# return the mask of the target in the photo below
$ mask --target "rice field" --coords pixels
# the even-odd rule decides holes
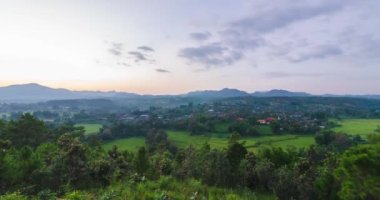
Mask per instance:
[[[99,133],[100,129],[101,127],[102,129],[102,125],[100,124],[77,124],[74,126],[79,127],[84,127],[85,131],[85,134],[88,135],[95,134]]]
[[[289,146],[293,146],[299,148],[307,147],[314,144],[314,136],[303,136],[288,134],[286,135],[269,135],[254,137],[247,137],[241,138],[241,141],[244,141],[247,148],[254,151],[261,145],[270,145],[285,148]],[[229,134],[221,134],[216,133],[208,135],[201,135],[191,136],[188,132],[184,131],[175,131],[169,130],[167,132],[169,140],[173,143],[180,148],[185,148],[191,145],[195,147],[200,147],[207,142],[211,148],[222,149],[228,147],[228,140]],[[113,145],[117,145],[121,150],[135,151],[138,147],[145,146],[145,141],[143,137],[132,137],[134,138],[121,139],[106,143],[103,146],[106,150],[111,149]]]
[[[380,119],[343,119],[345,120],[334,121],[341,125],[338,127],[333,128],[332,130],[336,132],[341,132],[353,135],[364,135],[364,136],[369,134],[374,133],[377,128],[377,126],[380,126]]]

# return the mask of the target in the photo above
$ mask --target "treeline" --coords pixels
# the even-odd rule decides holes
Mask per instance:
[[[281,199],[378,199],[380,192],[380,135],[370,135],[367,142],[358,138],[326,131],[316,136],[317,145],[304,149],[263,146],[254,152],[247,150],[237,134],[232,134],[226,148],[221,150],[213,149],[206,143],[200,148],[189,147],[184,149],[178,149],[169,141],[165,132],[158,129],[152,129],[146,135],[146,147],[139,148],[137,152],[120,151],[116,147],[106,152],[97,142],[83,136],[83,130],[67,125],[61,127],[49,128],[42,122],[27,114],[14,121],[0,123],[0,189],[1,199],[20,199],[28,197],[38,199],[54,199],[61,197],[68,199],[142,199],[202,199],[255,199],[255,190],[272,194]],[[190,188],[179,189],[177,184]],[[133,190],[144,196],[135,196]],[[240,195],[232,191],[244,191]],[[188,181],[199,181],[199,185]]]

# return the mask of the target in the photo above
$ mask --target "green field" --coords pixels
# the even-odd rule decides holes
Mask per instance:
[[[99,132],[100,128],[102,128],[102,125],[100,124],[77,124],[74,126],[79,127],[84,127],[85,131],[85,134],[89,135],[94,134],[100,133]]]
[[[289,146],[293,146],[298,148],[307,147],[314,143],[314,136],[303,136],[287,134],[288,135],[270,135],[254,137],[246,137],[241,139],[241,141],[245,141],[245,146],[249,149],[254,151],[261,145],[268,145],[285,148]],[[202,146],[206,142],[212,147],[210,148],[222,149],[227,147],[229,134],[214,134],[206,135],[192,136],[188,133],[184,131],[167,131],[168,137],[170,141],[180,148],[185,148],[191,145],[198,148]],[[111,149],[113,145],[117,145],[119,149],[124,150],[133,151],[137,149],[138,147],[145,146],[144,138],[140,137],[135,137],[133,138],[121,139],[106,143],[102,146],[107,150]]]
[[[245,145],[247,148],[254,149],[261,145],[269,145],[281,147],[285,148],[288,146],[294,146],[300,148],[309,146],[314,143],[314,136],[301,136],[288,134],[286,135],[270,135],[254,137],[246,137],[241,139],[241,141],[245,141]],[[187,133],[183,131],[167,131],[168,136],[170,141],[171,141],[178,146],[182,148],[192,145],[196,147],[199,147],[206,142],[212,147],[210,148],[216,148],[221,149],[227,147],[228,143],[228,134],[224,135],[221,137],[215,137],[215,135],[207,136],[192,136]]]
[[[258,126],[257,127],[257,128],[260,133],[260,134],[265,135],[269,135],[273,134],[273,132],[270,126],[266,125],[260,125]]]
[[[228,122],[224,122],[222,123],[217,123],[215,126],[215,131],[218,133],[228,133],[228,127],[232,124]]]
[[[380,127],[380,119],[343,119],[345,120],[334,121],[336,122],[341,125],[341,126],[333,128],[333,131],[346,133],[354,135],[367,135],[373,133],[374,133],[377,128],[378,124]]]
[[[197,136],[192,136],[186,132],[184,131],[167,131],[168,136],[170,141],[174,143],[176,145],[181,148],[184,148],[190,145],[192,145],[196,147],[200,147],[201,146],[206,142],[208,142],[212,148],[222,148],[227,146],[228,140],[228,135],[226,134],[220,135],[222,134],[216,134],[208,136],[201,135]]]
[[[134,137],[130,138],[122,139],[112,141],[104,144],[103,147],[106,150],[111,150],[114,145],[118,146],[118,149],[121,150],[135,151],[140,147],[145,146],[145,138],[141,137]]]

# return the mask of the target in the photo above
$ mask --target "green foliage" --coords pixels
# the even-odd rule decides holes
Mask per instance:
[[[226,154],[228,160],[229,160],[231,168],[233,169],[237,169],[240,164],[241,160],[244,158],[247,153],[247,149],[244,147],[244,143],[240,143],[238,142],[240,138],[239,139],[239,134],[235,134],[232,134],[230,139],[229,141],[229,145]]]
[[[154,130],[147,134],[146,139],[146,143],[147,149],[149,153],[158,152],[170,151],[171,153],[175,154],[177,150],[177,147],[172,144],[168,139],[167,133],[161,130],[157,131],[154,131]]]
[[[48,130],[46,126],[43,121],[41,121],[34,117],[30,114],[23,114],[18,120],[9,122],[1,135],[1,139],[7,140],[11,141],[13,146],[18,147],[28,146],[35,147],[44,142],[48,139]]]
[[[341,199],[375,199],[379,197],[380,191],[380,144],[373,144],[369,145],[361,145],[352,148],[347,151],[342,155],[339,167],[335,171],[335,175],[338,181],[340,181],[342,186],[338,194]]]
[[[380,133],[380,125],[377,125],[377,129],[376,127],[375,132]]]
[[[297,187],[299,183],[297,181],[297,176],[295,172],[291,169],[289,169],[285,166],[276,170],[276,178],[273,184],[273,188],[274,192],[279,199],[283,200],[287,200],[296,199],[299,195],[299,191],[298,193]]]
[[[134,166],[137,173],[141,176],[143,176],[148,170],[150,166],[150,164],[147,151],[146,151],[145,147],[140,147],[138,151],[136,157],[134,161]]]
[[[329,148],[332,148],[340,152],[345,150],[351,146],[356,143],[361,143],[362,141],[360,137],[361,136],[350,136],[346,134],[341,133],[337,133],[330,131],[324,131],[326,132],[318,133],[315,138],[317,144],[323,146],[325,146]]]
[[[261,146],[258,150],[258,154],[257,152],[258,157],[262,159],[266,159],[270,161],[277,167],[283,166],[286,165],[291,165],[295,163],[299,155],[296,148],[288,148],[284,150],[283,148],[279,147]]]
[[[38,193],[37,195],[37,199],[40,200],[53,200],[57,199],[57,194],[53,192],[52,191],[47,189],[48,190],[43,190]]]
[[[320,145],[326,145],[324,146],[330,145],[333,141],[335,137],[335,133],[331,131],[323,131],[325,132],[318,133],[315,138],[317,144]]]
[[[317,145],[304,150],[291,147],[283,148],[276,143],[291,144],[304,136],[285,135],[242,138],[236,132],[228,138],[223,134],[204,136],[192,136],[183,132],[150,131],[146,138],[146,147],[140,147],[137,152],[120,151],[115,145],[106,152],[99,146],[91,144],[88,137],[83,135],[83,129],[67,125],[46,130],[48,137],[41,138],[37,146],[21,145],[15,145],[9,140],[0,140],[0,193],[4,195],[0,199],[22,199],[24,193],[31,199],[109,199],[265,199],[265,195],[261,196],[254,192],[259,190],[270,194],[274,193],[280,199],[376,199],[379,189],[380,147],[377,135],[369,135],[368,144],[364,145],[360,137],[330,132],[323,132],[316,136]],[[33,124],[40,124],[38,120],[26,117],[17,121],[3,123],[5,133],[11,127],[23,127],[25,120]],[[180,144],[184,148],[172,152],[171,143]],[[261,141],[261,145],[254,146],[253,151],[246,150]],[[19,190],[22,193],[11,193]],[[43,123],[41,127],[46,127]]]
[[[210,132],[212,132],[214,129],[214,124],[211,122],[206,120],[202,120],[204,119],[202,118],[198,119],[193,119],[189,121],[188,128],[189,132],[193,135],[197,135],[204,134]]]
[[[379,143],[380,141],[380,134],[369,134],[367,137],[369,143]]]
[[[258,161],[254,168],[254,170],[256,174],[259,187],[264,190],[269,190],[271,189],[274,182],[275,177],[274,175],[275,167],[273,163],[268,160],[265,159]]]
[[[228,131],[231,133],[236,132],[243,136],[256,136],[260,135],[260,132],[255,127],[250,125],[248,122],[243,121],[241,122],[236,122],[232,124],[228,127]]]
[[[192,179],[183,180],[179,181],[171,177],[164,176],[155,181],[148,181],[135,184],[127,183],[123,182],[118,184],[112,185],[104,190],[98,192],[96,198],[99,199],[109,199],[112,195],[112,199],[117,200],[128,199],[132,200],[149,199],[193,199],[191,200],[204,199],[216,200],[223,199],[248,199],[246,200],[265,199],[258,197],[264,197],[267,199],[274,199],[274,197],[269,195],[259,195],[249,190],[243,189],[239,189],[233,190],[229,189],[225,189],[207,186],[196,180]]]
[[[75,191],[71,192],[65,195],[65,199],[70,200],[87,200],[92,199],[90,195],[91,194],[85,193],[87,192],[78,191]]]
[[[29,199],[27,197],[23,195],[18,192],[14,192],[16,193],[12,193],[0,196],[0,200],[25,200]]]

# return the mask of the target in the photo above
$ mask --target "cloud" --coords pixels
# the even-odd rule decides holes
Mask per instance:
[[[321,59],[325,58],[339,55],[343,54],[343,52],[338,46],[328,45],[319,45],[321,46],[312,47],[307,49],[302,52],[287,56],[287,60],[291,62],[297,63],[298,62],[302,62],[313,59]]]
[[[152,47],[146,46],[139,46],[138,49],[143,51],[146,52],[154,52],[155,51]]]
[[[111,46],[108,50],[108,52],[116,56],[120,56],[122,55],[123,43],[121,43],[111,42],[111,44],[110,42]]]
[[[137,62],[144,61],[148,60],[146,56],[142,53],[137,51],[131,51],[127,53],[131,55],[134,57],[134,61]]]
[[[195,32],[190,34],[190,38],[197,41],[204,41],[209,39],[212,35],[212,34],[206,31],[204,32]]]
[[[116,56],[119,56],[123,53],[121,51],[114,49],[109,49],[108,51],[112,54]]]
[[[179,56],[186,59],[192,63],[197,63],[207,68],[211,66],[224,66],[231,65],[243,58],[248,54],[252,53],[263,47],[273,48],[272,42],[278,40],[278,38],[271,38],[269,35],[276,30],[283,29],[291,25],[325,15],[334,13],[342,9],[350,0],[345,1],[337,0],[274,0],[276,3],[270,3],[258,0],[254,6],[254,10],[247,16],[227,23],[223,28],[218,31],[217,39],[214,43],[204,44],[197,46],[183,48],[179,50]],[[315,48],[309,49],[304,48],[304,52],[296,54],[293,49],[286,49],[287,54],[295,54],[285,58],[291,62],[300,62],[312,59],[321,59],[336,55],[342,54],[341,48],[326,45],[314,44]],[[190,37],[196,40],[207,39],[207,34],[202,34],[203,32],[190,33]]]
[[[113,48],[118,50],[122,50],[124,45],[123,43],[113,42],[111,44]]]
[[[257,48],[266,44],[265,40],[260,36],[256,34],[247,33],[243,31],[241,32],[235,30],[229,29],[228,29],[221,31],[220,34],[224,43],[227,45],[231,46],[231,47],[241,51],[246,50],[254,50]]]
[[[118,62],[117,65],[127,67],[131,67],[131,65],[127,64],[129,63],[123,62]]]
[[[243,55],[239,52],[224,46],[220,43],[209,43],[211,44],[203,45],[198,47],[194,47],[184,48],[180,50],[179,55],[181,57],[185,58],[191,62],[196,63],[204,64],[208,68],[212,66],[219,66],[230,65],[237,61],[241,59]]]
[[[294,73],[278,72],[267,72],[266,74],[265,72],[265,77],[268,78],[280,78],[297,77],[318,77],[323,75],[324,74],[316,73]]]
[[[310,19],[314,17],[331,13],[340,10],[347,2],[339,0],[325,0],[319,1],[303,0],[281,1],[277,0],[277,2],[270,4],[274,6],[257,7],[253,14],[244,18],[235,21],[231,23],[229,28],[233,30],[248,32],[253,33],[267,33],[287,26],[297,22]]]
[[[163,73],[170,73],[170,71],[163,69],[159,68],[155,70],[156,72]]]

